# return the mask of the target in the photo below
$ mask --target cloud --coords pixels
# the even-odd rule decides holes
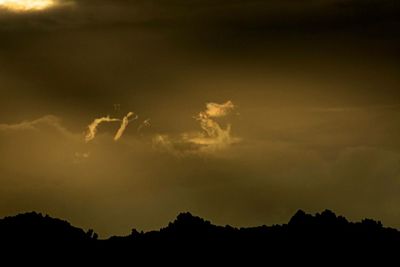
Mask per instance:
[[[0,0],[0,8],[3,8],[12,11],[17,12],[36,11],[45,9],[50,7],[54,5],[54,1],[52,0]]]
[[[54,0],[0,0],[0,10],[2,9],[11,12],[19,13],[23,13],[38,12],[44,10],[67,5],[72,5],[73,3],[72,1]]]
[[[350,108],[342,112],[310,112],[306,110],[274,110],[266,105],[266,110],[260,109],[250,110],[240,101],[241,112],[244,119],[233,124],[236,133],[245,140],[238,145],[219,150],[215,153],[204,153],[200,146],[168,131],[164,134],[146,134],[145,138],[138,138],[133,134],[124,133],[124,142],[116,144],[113,140],[113,131],[96,136],[98,142],[86,144],[78,129],[76,135],[81,138],[64,138],[58,129],[66,128],[56,116],[45,116],[39,119],[15,124],[0,124],[0,215],[7,215],[28,210],[37,210],[66,218],[83,227],[93,227],[103,236],[129,233],[132,226],[144,230],[157,229],[183,210],[190,210],[210,219],[215,223],[242,226],[279,223],[286,222],[296,209],[301,208],[311,211],[331,208],[353,219],[368,216],[382,219],[385,224],[398,227],[400,222],[396,209],[399,198],[400,156],[398,144],[394,145],[400,132],[398,126],[399,112],[392,113],[392,109],[377,110],[373,112],[368,108],[361,115]],[[235,110],[225,117],[211,118],[219,123],[221,129],[227,129],[224,123]],[[365,133],[377,137],[369,141],[365,139]],[[207,137],[207,133],[199,127],[200,131]],[[180,111],[189,118],[187,111]]]
[[[176,143],[176,140],[175,142],[171,140],[171,139],[168,135],[164,134],[156,134],[152,139],[153,148],[157,149],[155,150],[163,151],[167,152],[176,156],[180,156],[181,154],[179,150],[175,148],[174,143]]]
[[[129,118],[133,116],[134,114],[133,112],[129,112],[122,120],[121,125],[116,134],[114,137],[114,140],[117,141],[121,138],[129,123]],[[134,120],[138,119],[138,118],[137,114],[132,120]]]
[[[227,116],[235,107],[231,101],[226,101],[228,102],[222,104],[212,103],[207,103],[205,111],[200,112],[196,119],[200,121],[200,125],[204,132],[192,134],[184,134],[184,140],[195,144],[200,145],[202,150],[214,150],[224,148],[230,145],[239,141],[240,139],[231,136],[231,125],[227,124],[226,128],[222,128],[220,124],[212,118],[219,118]]]
[[[88,128],[87,133],[85,137],[85,141],[88,142],[94,139],[96,135],[98,126],[102,123],[105,122],[114,122],[121,121],[121,124],[119,128],[114,136],[114,141],[118,141],[121,138],[125,131],[129,123],[133,120],[139,119],[137,114],[136,116],[133,112],[129,112],[126,116],[123,117],[123,119],[111,118],[110,116],[98,118],[94,120],[91,124],[88,125]],[[134,118],[130,120],[130,118],[135,115],[135,117]]]
[[[151,127],[150,119],[149,118],[145,120],[142,122],[142,125],[141,123],[137,129],[137,132],[142,132],[140,131],[144,128]]]
[[[199,117],[204,117],[204,115],[208,116],[209,117],[223,117],[227,115],[228,115],[229,112],[235,108],[235,107],[232,102],[230,100],[225,103],[221,104],[215,103],[207,103],[206,105],[206,109],[204,112],[200,113]]]
[[[20,123],[12,124],[0,124],[0,131],[12,132],[21,131],[38,131],[44,126],[50,126],[55,130],[65,136],[70,136],[73,134],[65,128],[61,123],[61,119],[56,116],[52,115],[47,115],[40,118],[34,120],[28,121],[24,121]]]
[[[225,117],[235,108],[231,100],[221,104],[211,102],[206,104],[206,109],[198,114],[195,119],[199,121],[202,131],[184,132],[176,137],[172,137],[168,134],[155,134],[152,138],[153,148],[161,149],[175,155],[184,155],[188,153],[211,152],[226,148],[231,144],[239,142],[240,139],[231,135],[231,125],[227,123],[226,127],[222,127],[215,119]],[[50,126],[65,136],[76,136],[61,125],[59,117],[48,115],[35,120],[29,121],[25,121],[15,124],[0,124],[0,131],[21,131],[28,130],[39,131],[43,125]],[[120,140],[126,130],[129,123],[139,118],[134,112],[130,112],[121,119],[107,116],[94,119],[88,126],[84,139],[86,143],[94,140],[97,134],[99,125],[106,122],[121,122],[120,126],[113,138],[116,141]],[[138,133],[145,127],[150,127],[150,119],[145,119],[137,129]],[[75,153],[76,158],[83,159],[88,158],[84,151]]]
[[[322,35],[339,32],[360,35],[380,34],[388,37],[396,35],[396,31],[399,21],[398,15],[399,7],[396,0],[365,0],[297,1],[288,0],[276,1],[230,1],[226,0],[218,1],[206,1],[186,0],[168,1],[160,0],[148,2],[140,1],[80,0],[76,2],[77,9],[70,14],[49,14],[49,12],[41,12],[46,17],[58,23],[41,23],[41,17],[28,18],[36,23],[16,23],[22,28],[40,25],[46,28],[50,25],[63,27],[97,25],[120,25],[147,28],[161,28],[171,27],[182,31],[179,40],[188,36],[196,39],[215,43],[215,37],[219,35],[218,42],[225,41],[232,46],[232,37],[239,41],[245,39],[271,41],[271,35],[280,36],[290,36],[295,33],[297,37],[317,34]],[[61,7],[70,1],[41,0],[2,0],[9,2],[52,2]],[[67,15],[67,19],[63,19],[63,15]]]
[[[157,135],[153,140],[156,147],[163,147],[167,151],[173,151],[173,154],[178,155],[194,153],[213,152],[226,148],[230,145],[239,142],[240,138],[231,136],[231,125],[228,123],[226,127],[222,127],[214,118],[219,118],[226,117],[235,107],[231,100],[221,104],[215,103],[206,103],[206,111],[202,111],[194,118],[200,122],[200,126],[203,131],[201,132],[183,132],[180,137],[174,139],[167,135]]]
[[[113,122],[120,121],[120,119],[112,118],[109,116],[106,117],[96,118],[92,123],[88,125],[88,129],[87,133],[85,137],[85,141],[88,142],[94,139],[96,135],[97,131],[97,128],[101,123],[106,122]]]

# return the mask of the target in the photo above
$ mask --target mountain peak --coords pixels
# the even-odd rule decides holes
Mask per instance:
[[[190,212],[183,212],[185,213],[180,213],[172,224],[172,225],[182,227],[197,227],[205,225],[210,225],[212,224],[208,221],[207,221],[200,217],[192,215]]]

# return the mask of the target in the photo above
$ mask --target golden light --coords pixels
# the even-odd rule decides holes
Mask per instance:
[[[56,0],[0,0],[0,8],[6,9],[15,12],[21,12],[38,11],[42,10],[47,9],[56,5]]]

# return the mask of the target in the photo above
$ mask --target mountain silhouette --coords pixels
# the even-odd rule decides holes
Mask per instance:
[[[133,229],[129,236],[114,236],[107,239],[98,239],[96,233],[92,230],[85,231],[71,225],[67,222],[34,212],[22,214],[12,217],[6,217],[0,220],[0,244],[3,254],[13,253],[38,255],[38,253],[59,259],[72,260],[77,258],[84,259],[92,263],[110,261],[114,264],[127,261],[154,263],[161,261],[187,266],[188,260],[208,266],[212,263],[233,264],[244,261],[251,265],[259,262],[302,263],[321,257],[333,262],[354,260],[358,262],[370,262],[379,259],[388,259],[397,255],[400,247],[400,232],[395,229],[384,227],[381,222],[366,218],[360,222],[350,222],[345,218],[328,210],[312,215],[300,210],[286,224],[280,225],[239,228],[228,226],[217,226],[206,220],[188,213],[182,213],[171,223],[157,231],[141,232]]]

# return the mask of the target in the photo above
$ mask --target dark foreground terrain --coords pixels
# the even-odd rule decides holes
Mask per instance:
[[[212,266],[217,263],[222,266],[238,263],[243,266],[256,264],[262,266],[273,262],[317,265],[324,266],[333,263],[345,265],[351,261],[361,263],[382,262],[393,259],[400,255],[400,232],[395,229],[383,227],[380,222],[369,219],[354,223],[328,210],[313,216],[300,210],[291,219],[288,224],[247,228],[235,228],[228,226],[216,226],[205,220],[187,213],[182,213],[166,227],[159,230],[145,233],[134,230],[127,236],[99,240],[96,233],[71,226],[68,222],[35,213],[27,213],[5,218],[0,220],[0,230],[1,258],[11,258],[14,262],[23,261],[38,262],[44,264],[49,263],[55,266],[65,263],[108,263],[112,266],[118,263],[127,262],[131,265],[144,266],[143,261],[148,264],[160,262],[165,264],[184,265],[189,266],[200,264]]]

